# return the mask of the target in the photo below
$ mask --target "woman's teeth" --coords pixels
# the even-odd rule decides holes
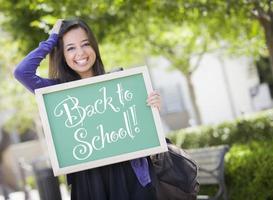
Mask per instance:
[[[87,59],[82,59],[80,60],[76,60],[75,62],[79,65],[85,65],[87,63]]]

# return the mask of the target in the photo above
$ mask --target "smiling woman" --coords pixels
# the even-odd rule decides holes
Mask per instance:
[[[15,77],[27,88],[33,92],[37,89],[44,87],[100,75],[105,73],[97,42],[89,26],[80,20],[59,20],[54,26],[48,39],[40,43],[39,47],[29,53],[17,67],[14,73]],[[67,175],[68,184],[71,185],[71,200],[149,200],[156,199],[154,179],[154,170],[150,158],[145,157],[92,169],[85,170]],[[90,151],[86,151],[88,156],[93,148],[95,149],[108,144],[114,142],[118,139],[122,140],[125,136],[134,139],[134,133],[138,133],[138,127],[134,124],[130,124],[127,115],[123,113],[124,119],[123,125],[112,130],[106,130],[102,125],[98,125],[97,130],[97,134],[91,142],[84,140],[84,133],[82,127],[78,127],[79,132],[75,131],[75,138],[78,142],[79,147],[84,147],[83,150],[87,149],[86,144]],[[71,97],[60,104],[60,113],[57,109],[57,115],[62,113],[67,115],[67,121],[69,126],[78,125],[78,121],[74,120],[75,114],[84,113],[90,118],[95,112],[104,112],[106,108],[113,109],[118,109],[112,105],[111,100],[106,94],[106,90],[101,88],[102,97],[92,104],[80,108],[76,100]],[[40,77],[36,75],[36,71],[42,60],[50,52],[49,79]],[[132,95],[129,90],[124,91],[121,85],[117,85],[117,92],[121,105],[126,101],[131,101]],[[147,104],[154,107],[160,107],[160,99],[158,93],[154,92],[148,95]],[[132,107],[130,112],[134,113],[134,107]],[[102,142],[99,147],[98,140]]]

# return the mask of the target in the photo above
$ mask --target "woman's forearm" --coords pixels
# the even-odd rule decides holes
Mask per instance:
[[[39,47],[29,53],[17,66],[14,72],[14,75],[16,79],[32,92],[34,92],[35,89],[51,85],[53,84],[54,80],[47,79],[39,77],[36,73],[37,69],[41,62],[51,51],[57,43],[58,38],[58,34],[52,34],[46,41],[42,41],[39,45]]]

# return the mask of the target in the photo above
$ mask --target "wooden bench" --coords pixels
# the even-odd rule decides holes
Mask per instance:
[[[218,189],[217,193],[213,196],[212,197],[205,195],[199,195],[197,199],[208,199],[213,200],[220,199],[221,197],[225,200],[227,200],[227,192],[225,184],[224,173],[224,158],[226,153],[228,152],[229,148],[227,145],[220,145],[222,146],[210,147],[203,148],[197,149],[189,149],[185,151],[195,160],[199,167],[198,180],[200,184],[200,186],[205,185],[218,185]]]

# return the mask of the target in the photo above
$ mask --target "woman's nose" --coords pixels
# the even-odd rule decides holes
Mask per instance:
[[[83,55],[84,53],[84,49],[80,47],[80,48],[77,49],[77,55],[75,56],[79,57]]]

